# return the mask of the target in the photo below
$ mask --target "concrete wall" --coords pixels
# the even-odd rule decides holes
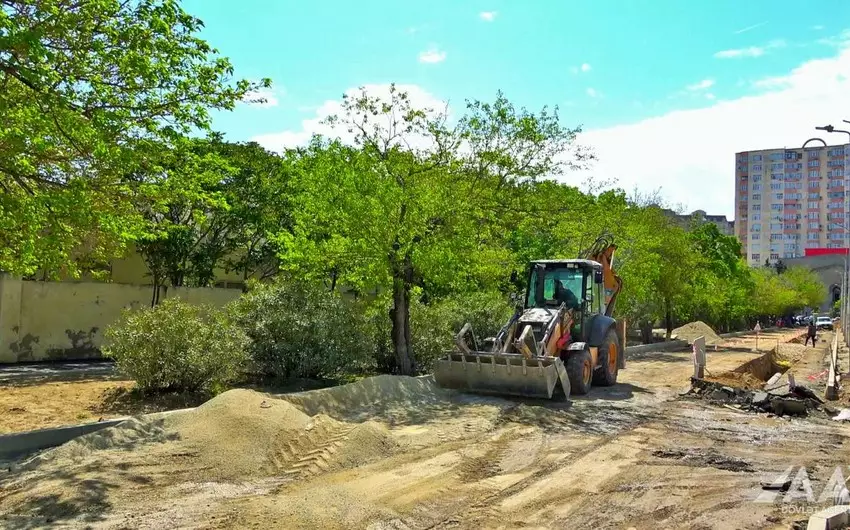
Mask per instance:
[[[152,287],[144,286],[89,282],[45,282],[25,281],[0,273],[0,363],[10,363],[57,359],[79,359],[99,357],[103,330],[117,319],[124,308],[136,308],[151,305]],[[240,296],[240,290],[209,288],[170,288],[159,297],[179,297],[191,303],[204,303],[220,306]]]
[[[832,309],[834,302],[834,296],[840,293],[840,289],[844,264],[844,255],[826,254],[799,258],[782,259],[783,263],[788,267],[799,266],[807,268],[816,272],[827,289],[827,297],[817,311],[823,313],[827,313]]]
[[[134,285],[152,285],[153,281],[148,267],[142,256],[135,250],[134,246],[130,244],[124,257],[115,259],[111,262],[110,282]],[[214,284],[218,287],[224,287],[241,289],[243,282],[242,273],[238,271],[226,271],[220,267],[214,270]]]

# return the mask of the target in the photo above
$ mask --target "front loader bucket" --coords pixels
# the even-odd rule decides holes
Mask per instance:
[[[520,354],[507,354],[476,352],[464,353],[452,352],[442,359],[438,360],[434,372],[435,381],[440,387],[485,394],[510,395],[549,399],[553,397],[558,380],[562,384],[565,395],[570,396],[570,384],[563,362],[558,357],[536,357],[528,358]]]

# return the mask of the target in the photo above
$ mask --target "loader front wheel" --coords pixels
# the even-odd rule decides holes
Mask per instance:
[[[588,350],[572,352],[566,359],[566,369],[571,388],[571,394],[580,395],[584,395],[588,393],[591,387],[593,372],[592,357]]]
[[[603,343],[599,348],[599,362],[600,366],[595,372],[593,378],[593,383],[600,386],[612,386],[616,384],[617,380],[619,365],[619,355],[622,355],[619,345],[619,341],[615,331],[612,327],[606,334]]]

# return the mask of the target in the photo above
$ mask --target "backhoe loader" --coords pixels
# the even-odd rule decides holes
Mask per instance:
[[[607,387],[616,383],[619,369],[625,368],[623,327],[612,316],[616,299],[622,288],[622,281],[613,268],[613,257],[616,246],[604,235],[577,259],[561,260],[540,260],[531,262],[526,270],[525,294],[514,315],[495,336],[484,340],[480,346],[468,322],[457,334],[454,341],[456,349],[437,361],[434,373],[436,383],[441,387],[488,394],[502,394],[552,399],[559,384],[563,391],[563,397],[586,394],[593,384]]]

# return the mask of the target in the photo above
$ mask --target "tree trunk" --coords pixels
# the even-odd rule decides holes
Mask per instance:
[[[414,375],[417,370],[412,349],[412,343],[410,325],[410,296],[412,273],[412,263],[408,254],[401,264],[395,264],[393,268],[394,275],[393,282],[393,305],[390,311],[392,325],[391,336],[394,352],[399,372],[403,375]]]
[[[668,301],[666,301],[665,306],[665,315],[666,337],[667,341],[671,340],[672,333],[673,329],[673,323],[671,303]]]
[[[640,323],[641,340],[645,344],[651,344],[653,341],[652,333],[653,323],[652,321],[645,320]]]

